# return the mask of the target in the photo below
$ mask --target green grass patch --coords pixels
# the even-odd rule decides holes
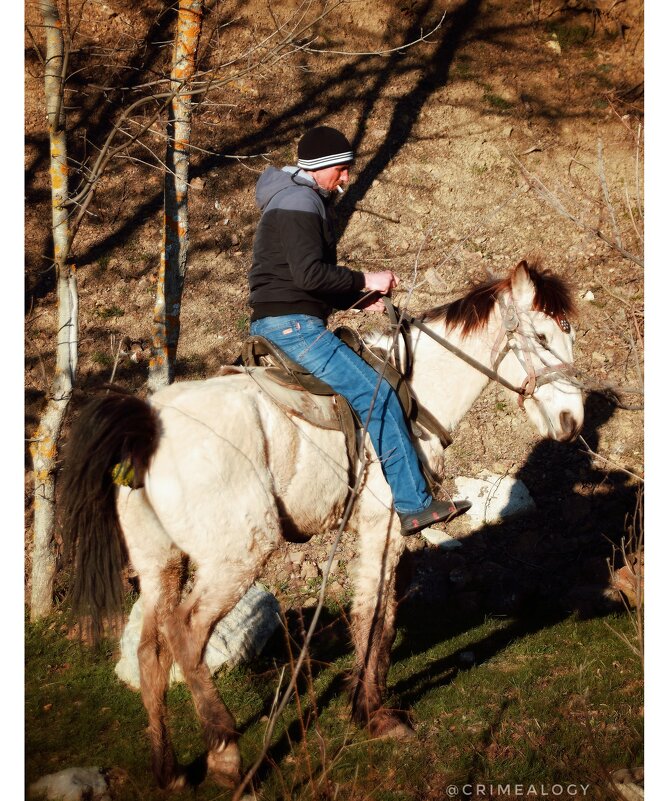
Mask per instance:
[[[494,110],[501,112],[507,112],[513,108],[513,104],[504,98],[491,92],[485,92],[483,96],[483,101]]]
[[[591,31],[587,26],[574,24],[562,24],[552,23],[546,26],[547,33],[556,35],[562,49],[564,50],[583,46],[591,36]]]
[[[473,164],[471,168],[471,172],[475,175],[479,176],[482,175],[488,171],[488,166],[484,164]]]
[[[300,682],[298,702],[292,701],[276,728],[268,761],[259,774],[262,801],[338,798],[379,801],[432,800],[444,798],[447,785],[471,781],[521,784],[562,782],[592,784],[586,798],[606,799],[603,771],[642,765],[642,668],[618,634],[632,638],[632,623],[627,615],[588,620],[534,615],[527,619],[451,620],[443,609],[403,613],[388,680],[387,705],[410,710],[418,739],[404,743],[370,740],[366,732],[351,725],[343,678],[353,661],[347,637],[337,618],[325,613],[324,629],[314,641],[311,664]],[[146,729],[147,719],[139,694],[122,685],[114,675],[115,643],[93,650],[66,639],[61,628],[63,615],[55,615],[44,623],[26,627],[26,768],[28,781],[75,764],[119,767],[128,776],[114,797],[117,801],[165,799],[152,780]],[[284,667],[283,688],[289,676],[288,655],[280,635],[276,637],[265,654],[249,667],[220,672],[216,682],[242,733],[240,744],[245,766],[249,766],[260,752],[268,713]],[[170,727],[180,762],[191,762],[204,750],[190,695],[184,685],[175,685],[168,693]],[[188,790],[180,797],[205,801],[230,797],[206,780],[195,792]]]
[[[100,351],[95,351],[92,355],[91,360],[96,364],[104,368],[112,366],[114,361],[110,354]]]
[[[455,61],[453,65],[453,71],[455,76],[463,80],[469,80],[474,78],[473,63],[472,58],[461,53]]]
[[[123,309],[115,305],[108,307],[100,307],[96,309],[95,314],[99,317],[103,319],[107,319],[124,316],[125,313]]]
[[[108,268],[110,263],[110,255],[104,255],[99,258],[95,264],[94,271],[95,277],[100,277],[104,275]]]

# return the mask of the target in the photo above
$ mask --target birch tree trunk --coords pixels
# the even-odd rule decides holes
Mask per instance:
[[[52,608],[52,592],[56,563],[54,536],[55,524],[55,476],[57,444],[75,379],[78,351],[78,299],[75,270],[68,262],[70,244],[68,218],[65,204],[68,197],[67,153],[63,96],[65,51],[61,22],[55,0],[39,0],[46,34],[45,93],[49,128],[52,205],[52,231],[54,246],[54,267],[56,271],[58,319],[56,364],[55,373],[49,392],[47,405],[31,445],[34,476],[34,540],[32,556],[31,619],[35,620],[48,614]]]
[[[164,212],[163,243],[157,285],[153,325],[153,344],[149,370],[148,389],[153,392],[173,381],[177,348],[180,330],[180,307],[186,272],[189,240],[188,211],[188,190],[191,123],[191,95],[180,91],[194,75],[196,58],[202,23],[201,0],[180,0],[179,5],[171,80],[172,91],[177,92],[172,101],[167,129],[167,146],[164,191]]]

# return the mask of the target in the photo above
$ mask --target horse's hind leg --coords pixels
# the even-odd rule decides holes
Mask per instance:
[[[367,725],[374,736],[406,737],[413,733],[396,713],[382,707],[390,661],[390,651],[396,635],[395,621],[397,605],[396,592],[396,570],[405,545],[394,520],[390,528],[385,515],[383,527],[375,520],[368,525],[359,524],[361,538],[359,554],[355,569],[355,589],[352,607],[352,635],[355,647],[355,663],[352,676],[352,715],[358,724]]]
[[[162,571],[161,591],[155,604],[148,598],[153,594],[146,591],[146,583],[142,582],[142,596],[144,607],[143,625],[138,650],[142,699],[148,713],[153,771],[161,788],[174,789],[185,785],[184,772],[180,769],[167,731],[165,698],[173,656],[161,628],[164,620],[168,617],[179,600],[182,565],[179,552],[167,563]]]
[[[160,787],[167,789],[177,789],[185,785],[184,771],[179,767],[166,725],[166,694],[173,657],[162,630],[164,621],[179,603],[182,579],[182,553],[174,548],[140,489],[129,494],[121,489],[118,505],[119,514],[132,565],[139,575],[141,596],[143,607],[143,620],[138,655],[142,699],[148,715],[153,773]]]
[[[177,659],[192,695],[196,710],[202,725],[204,741],[208,752],[207,765],[209,775],[219,784],[226,787],[237,785],[241,777],[241,764],[236,721],[220,697],[204,659],[205,649],[211,631],[217,620],[225,616],[243,596],[254,578],[254,572],[240,571],[229,565],[212,565],[208,563],[198,567],[196,578],[192,591],[167,621],[166,632],[172,652],[177,654]]]

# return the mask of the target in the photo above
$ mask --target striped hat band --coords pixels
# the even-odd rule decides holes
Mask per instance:
[[[347,151],[328,155],[317,158],[309,159],[299,158],[297,162],[298,167],[308,170],[316,170],[336,165],[340,165],[350,163],[355,159],[352,151]]]
[[[298,142],[297,153],[297,166],[307,170],[318,170],[328,167],[350,163],[354,160],[353,148],[346,136],[338,130],[329,126],[318,126],[306,132]]]

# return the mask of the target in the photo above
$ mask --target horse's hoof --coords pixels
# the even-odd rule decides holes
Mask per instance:
[[[237,787],[241,780],[241,772],[240,753],[236,742],[230,743],[223,743],[215,750],[208,751],[207,760],[208,776],[221,787],[226,788],[233,788]]]
[[[416,738],[416,734],[413,729],[405,719],[405,715],[398,715],[393,712],[389,712],[385,710],[378,710],[368,724],[372,737],[379,739],[390,739],[405,742]]]
[[[168,781],[164,789],[170,792],[175,792],[184,790],[188,784],[187,778],[185,772],[180,772]]]
[[[406,742],[417,738],[415,731],[409,726],[400,722],[394,725],[390,728],[384,730],[376,736],[381,739],[389,739],[402,742]]]

